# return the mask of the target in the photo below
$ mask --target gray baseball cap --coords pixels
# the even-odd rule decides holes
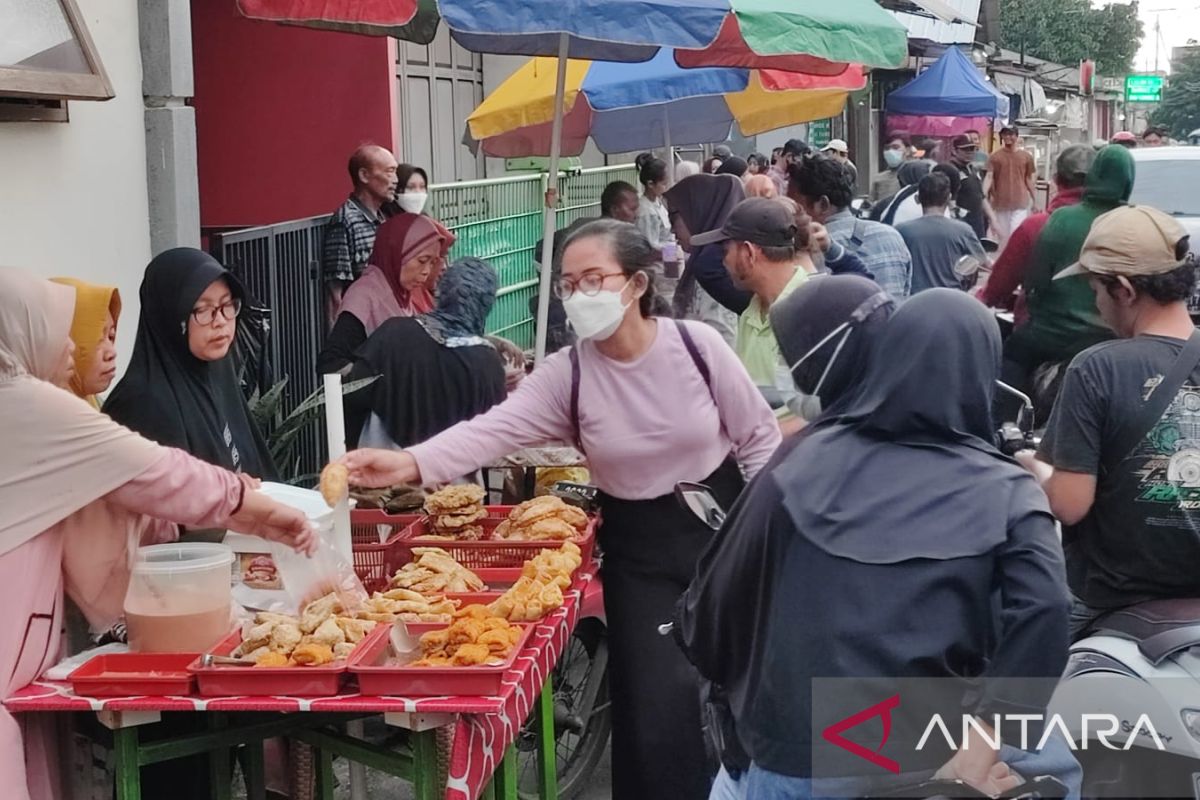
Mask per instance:
[[[735,207],[721,228],[691,237],[691,244],[698,246],[731,240],[751,242],[761,247],[780,247],[794,244],[796,232],[795,216],[791,208],[776,198],[764,198],[754,197],[742,201]]]

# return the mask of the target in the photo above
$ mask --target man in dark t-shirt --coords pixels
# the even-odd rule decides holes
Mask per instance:
[[[966,135],[958,135],[951,142],[951,162],[959,169],[961,178],[959,189],[956,198],[956,204],[964,213],[963,221],[970,225],[978,237],[983,238],[987,236],[992,214],[983,190],[983,183],[973,162],[979,147]]]
[[[1071,363],[1036,459],[1022,458],[1042,481],[1054,512],[1063,524],[1070,584],[1076,600],[1072,613],[1072,634],[1079,637],[1101,613],[1152,599],[1200,596],[1200,365],[1179,385],[1161,386],[1195,330],[1186,307],[1195,282],[1194,262],[1188,257],[1188,235],[1176,220],[1148,206],[1125,206],[1098,217],[1081,251],[1079,262],[1055,277],[1087,274],[1103,320],[1122,338],[1085,349]],[[1159,388],[1173,395],[1157,422],[1146,417]]]

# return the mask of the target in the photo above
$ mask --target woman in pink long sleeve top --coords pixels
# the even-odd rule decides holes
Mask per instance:
[[[230,527],[289,543],[301,551],[312,551],[315,537],[303,515],[250,490],[236,475],[148,441],[123,428],[65,389],[74,371],[73,346],[69,338],[75,290],[14,269],[0,268],[0,419],[0,439],[5,445],[4,469],[0,471],[0,582],[6,589],[6,612],[0,623],[0,700],[33,680],[57,660],[61,632],[64,586],[92,622],[107,625],[120,610],[128,577],[127,547],[149,523],[145,515],[187,525]],[[5,799],[50,800],[60,797],[52,728],[37,714],[16,718],[0,707],[0,781]]]
[[[579,228],[564,244],[559,296],[581,342],[577,348],[550,356],[505,403],[402,453],[360,449],[346,457],[353,482],[371,487],[416,481],[428,484],[447,482],[516,449],[547,441],[576,441],[586,453],[593,480],[601,490],[603,571],[609,639],[613,727],[613,797],[700,799],[708,796],[711,775],[701,735],[699,683],[694,671],[668,637],[658,635],[657,626],[671,618],[676,599],[686,588],[711,531],[678,507],[672,495],[674,484],[683,480],[707,482],[721,502],[731,506],[746,481],[762,467],[781,439],[772,413],[737,358],[716,332],[703,325],[649,317],[657,252],[632,224],[602,219]]]

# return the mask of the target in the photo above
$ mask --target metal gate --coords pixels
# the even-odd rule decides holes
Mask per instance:
[[[285,415],[315,391],[321,383],[314,366],[325,336],[320,262],[327,214],[278,224],[210,233],[210,252],[242,280],[257,302],[271,310],[271,335],[267,351],[276,379],[288,378],[282,407]],[[535,332],[529,304],[536,292],[535,246],[542,236],[542,212],[547,176],[534,174],[430,186],[429,213],[458,235],[451,259],[472,255],[488,260],[498,271],[501,289],[488,322],[488,332],[506,338],[527,349],[532,347]],[[579,218],[599,215],[599,200],[605,186],[616,179],[636,184],[636,170],[630,165],[583,170],[562,176],[557,225],[560,229]],[[279,465],[287,478],[318,472],[326,457],[323,423],[306,428],[300,439],[298,473],[288,465]]]

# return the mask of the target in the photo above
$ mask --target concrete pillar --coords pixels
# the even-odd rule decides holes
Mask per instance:
[[[194,94],[190,0],[138,0],[144,94],[150,239],[153,254],[177,246],[200,247],[200,226],[195,111],[185,103]]]

